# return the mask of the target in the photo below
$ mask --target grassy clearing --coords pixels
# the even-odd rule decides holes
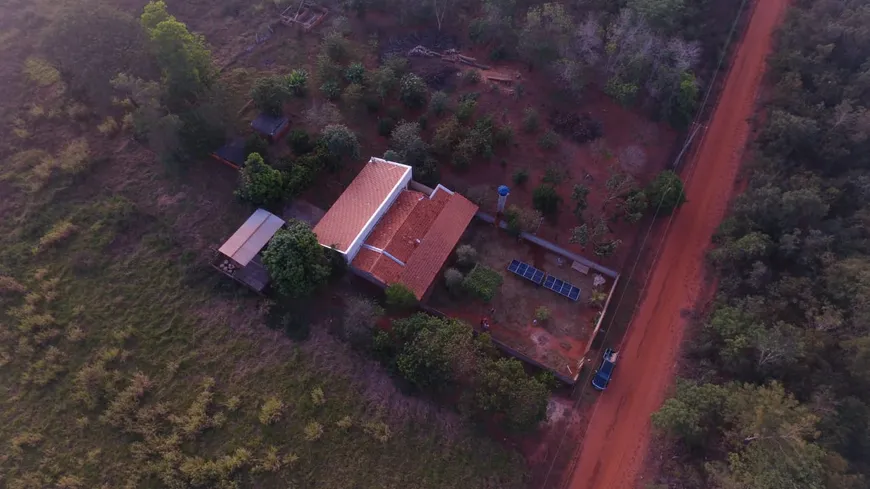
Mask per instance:
[[[87,169],[87,144],[75,141],[55,156],[37,150],[14,156],[15,181],[40,182],[39,186],[27,185],[17,198],[26,199],[22,214],[0,220],[0,414],[0,440],[7,444],[0,452],[0,486],[13,488],[36,487],[181,487],[432,488],[515,487],[523,481],[523,461],[464,427],[449,433],[432,423],[402,423],[392,410],[380,408],[346,373],[330,374],[311,354],[323,345],[295,344],[261,326],[260,301],[243,296],[180,249],[167,226],[122,197],[104,194],[77,196],[75,187],[55,188],[58,182],[33,169],[45,166],[64,175]],[[341,358],[347,355],[330,347],[327,352]]]

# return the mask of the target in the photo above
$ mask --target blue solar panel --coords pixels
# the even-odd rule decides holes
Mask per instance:
[[[540,285],[543,280],[545,275],[543,271],[537,269],[526,263],[516,260],[512,260],[508,267],[508,271],[533,282]]]
[[[549,289],[574,301],[578,301],[580,294],[580,289],[577,287],[569,283],[551,276],[547,276],[547,277],[543,284],[544,287]]]

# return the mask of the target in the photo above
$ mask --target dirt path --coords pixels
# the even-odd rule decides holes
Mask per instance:
[[[705,136],[687,170],[687,204],[676,214],[647,286],[646,293],[633,320],[622,350],[614,381],[596,405],[576,465],[565,486],[571,489],[634,489],[646,454],[650,431],[650,416],[660,405],[672,380],[673,368],[680,346],[686,321],[681,315],[682,311],[692,307],[704,289],[703,260],[714,231],[723,217],[733,188],[750,130],[747,120],[752,116],[775,29],[783,17],[788,0],[759,0],[726,80],[724,91]]]

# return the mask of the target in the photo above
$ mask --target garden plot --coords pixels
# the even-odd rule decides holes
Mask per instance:
[[[469,228],[463,244],[472,246],[476,251],[476,264],[458,262],[453,266],[467,276],[474,266],[491,268],[501,276],[503,282],[489,302],[475,298],[464,290],[450,290],[443,279],[428,302],[430,306],[449,316],[462,318],[481,330],[487,329],[492,337],[510,352],[532,363],[552,371],[562,380],[573,383],[576,379],[615,283],[615,279],[592,268],[584,273],[586,267],[526,240],[518,240],[505,231],[480,221],[475,221]],[[576,286],[580,291],[577,301],[545,287],[546,279],[539,284],[507,269],[514,259],[537,269],[545,275]]]

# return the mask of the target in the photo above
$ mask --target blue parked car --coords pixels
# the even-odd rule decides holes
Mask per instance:
[[[617,358],[618,354],[619,353],[608,347],[604,353],[601,365],[595,374],[592,380],[592,386],[596,389],[602,391],[606,389],[611,379]]]

